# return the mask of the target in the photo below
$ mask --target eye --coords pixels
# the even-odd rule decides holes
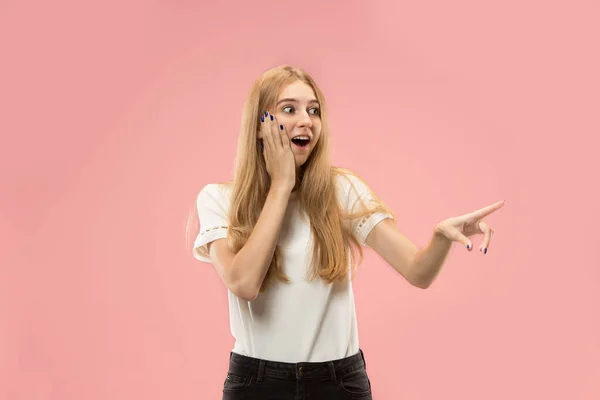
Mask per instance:
[[[286,106],[282,108],[282,111],[285,113],[293,113],[294,111],[294,107],[290,106]],[[320,111],[319,107],[314,107],[309,110],[309,112],[310,114],[315,115],[320,115]]]

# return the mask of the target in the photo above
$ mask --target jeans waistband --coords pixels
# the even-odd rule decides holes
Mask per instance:
[[[335,380],[339,377],[358,369],[366,369],[366,364],[362,348],[357,354],[344,358],[330,361],[318,362],[309,362],[291,363],[272,361],[254,358],[245,356],[231,352],[229,369],[230,373],[256,376],[259,382],[266,376],[290,380],[307,379],[330,379]]]

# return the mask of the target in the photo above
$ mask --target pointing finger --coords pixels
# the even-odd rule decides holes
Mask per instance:
[[[469,214],[468,215],[469,218],[475,220],[479,220],[484,218],[499,209],[504,206],[505,202],[504,200],[492,204]]]

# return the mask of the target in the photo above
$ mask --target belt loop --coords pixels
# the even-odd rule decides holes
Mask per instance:
[[[265,368],[266,362],[263,360],[259,360],[259,364],[258,373],[257,382],[262,382],[265,372]]]
[[[333,362],[331,361],[327,362],[327,363],[329,367],[330,374],[332,381],[337,381],[335,370],[335,367]]]
[[[363,361],[365,370],[366,370],[366,361],[364,355],[364,353],[362,349],[360,349],[360,353]]]

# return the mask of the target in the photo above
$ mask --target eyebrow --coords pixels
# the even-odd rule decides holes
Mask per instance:
[[[298,102],[298,100],[291,98],[286,98],[279,100],[277,104],[278,104],[285,102]],[[318,103],[318,100],[314,99],[310,99],[312,100],[309,100],[309,104],[312,103]]]

